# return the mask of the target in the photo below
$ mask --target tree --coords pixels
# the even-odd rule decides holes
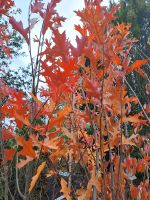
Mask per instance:
[[[131,73],[127,76],[127,80],[132,87],[132,88],[127,85],[128,91],[130,95],[136,94],[143,106],[144,105],[145,105],[145,109],[150,103],[149,93],[145,92],[147,91],[144,89],[148,87],[150,83],[150,78],[149,80],[150,75],[149,54],[150,47],[149,44],[149,39],[150,31],[149,27],[150,21],[150,16],[149,12],[150,8],[150,1],[146,1],[144,0],[140,1],[136,0],[136,1],[129,0],[127,1],[121,0],[119,1],[120,5],[120,8],[116,14],[117,18],[116,22],[114,23],[120,23],[122,22],[131,24],[131,30],[130,37],[134,37],[138,39],[137,43],[134,46],[130,52],[132,58],[131,62],[133,62],[137,59],[147,59],[148,61],[147,65],[146,65],[141,68],[142,70],[143,75],[139,76],[135,71]],[[141,109],[140,110],[139,106],[132,105],[132,113],[139,113]],[[146,127],[142,127],[144,128],[138,133],[143,135],[147,134],[148,130]],[[134,153],[131,155],[136,157],[140,157],[138,149],[135,149]],[[129,130],[130,128],[130,124],[127,126]],[[114,5],[112,1],[110,6]],[[142,176],[138,178],[141,179]]]
[[[150,47],[148,42],[149,40],[150,31],[149,27],[150,21],[150,11],[149,13],[150,7],[150,1],[142,0],[141,1],[137,0],[133,1],[134,0],[123,1],[125,0],[121,0],[119,1],[120,5],[120,8],[117,13],[116,15],[117,17],[117,21],[116,19],[115,23],[120,23],[122,22],[131,24],[131,32],[130,37],[134,37],[138,39],[137,43],[134,46],[130,53],[132,57],[132,62],[133,62],[137,59],[146,59],[148,60],[148,64],[142,68],[143,72],[143,77],[139,76],[136,72],[132,72],[127,78],[129,82],[133,87],[133,89],[139,98],[143,105],[150,102],[149,96],[146,94],[145,89],[146,85],[148,85],[150,81],[149,76],[150,78],[150,73],[149,57]],[[114,2],[110,1],[110,7],[112,6]],[[128,90],[132,93],[130,89]]]
[[[1,44],[0,49],[1,50],[0,59],[1,60],[0,63],[1,66],[0,71],[0,77],[11,87],[18,89],[24,88],[26,91],[31,87],[30,80],[31,75],[30,68],[28,67],[24,68],[20,66],[17,67],[17,69],[11,68],[11,63],[13,59],[19,56],[23,56],[24,54],[25,53],[21,52],[22,47],[23,39],[18,33],[16,30],[10,28],[9,24],[9,20],[3,15],[0,16],[1,36],[0,40]],[[10,7],[10,10],[6,11],[9,15],[14,14],[12,15],[21,14],[21,10],[13,7]]]
[[[2,165],[11,163],[9,160],[16,158],[16,192],[10,188],[11,197],[25,199],[44,199],[46,195],[49,199],[57,198],[62,192],[66,199],[91,199],[95,200],[99,198],[104,199],[136,199],[140,196],[142,200],[149,199],[148,186],[148,177],[149,157],[147,153],[148,144],[146,135],[142,136],[138,134],[143,126],[149,126],[150,122],[147,109],[143,108],[141,103],[135,94],[131,96],[128,94],[126,84],[132,88],[125,77],[133,71],[137,72],[141,75],[141,68],[148,60],[137,60],[131,64],[129,52],[136,40],[133,38],[129,38],[129,26],[122,23],[115,26],[111,23],[115,19],[114,15],[118,9],[118,6],[114,6],[110,11],[106,8],[101,6],[101,0],[85,0],[85,7],[81,10],[75,12],[81,19],[81,25],[75,25],[75,29],[80,33],[80,37],[76,37],[77,45],[75,48],[66,37],[65,32],[60,32],[61,25],[65,19],[57,13],[56,6],[59,0],[54,0],[50,2],[45,6],[41,1],[36,0],[30,3],[29,14],[28,27],[25,28],[21,22],[17,22],[13,16],[7,16],[11,25],[18,31],[28,44],[31,62],[32,76],[32,90],[26,95],[23,90],[17,91],[4,84],[1,88],[1,103],[8,99],[1,107],[1,135],[3,139],[1,146],[3,147],[2,156]],[[39,38],[33,40],[38,43],[38,52],[36,58],[32,58],[31,27],[31,22],[37,23],[38,20],[33,20],[35,14],[43,21]],[[129,155],[133,152],[133,147],[137,147],[141,155],[141,159],[133,158]],[[141,112],[134,114],[131,110],[131,104],[138,104],[141,108]],[[144,174],[143,179],[138,185],[133,184],[138,172]],[[20,170],[25,170],[26,178],[21,182]],[[65,179],[62,171],[63,166],[69,175]],[[131,123],[130,133],[125,127],[125,123]],[[5,127],[5,121],[6,117],[11,120],[6,129]],[[53,181],[58,188],[53,188],[53,195],[50,189]],[[15,141],[9,149],[7,143],[12,140]],[[48,30],[51,32],[51,38],[47,38],[46,34]],[[7,200],[9,187],[5,187],[6,195]],[[82,172],[86,178],[83,181],[80,176]],[[49,177],[49,185],[45,185],[46,181],[46,177]],[[77,182],[72,178],[76,176]]]
[[[132,36],[138,39],[139,41],[135,44],[142,50],[149,55],[149,45],[147,44],[149,40],[150,30],[149,26],[150,24],[150,1],[142,0],[141,1],[137,0],[120,0],[119,2],[121,7],[118,11],[117,14],[119,23],[120,22],[131,23],[131,26]]]

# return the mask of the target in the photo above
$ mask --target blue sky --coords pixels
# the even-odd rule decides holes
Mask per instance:
[[[61,3],[58,4],[57,9],[60,14],[61,15],[67,18],[66,22],[63,24],[65,29],[67,33],[67,36],[72,40],[76,39],[75,38],[75,32],[73,31],[74,27],[74,24],[78,24],[79,22],[79,18],[75,15],[74,10],[78,10],[83,8],[84,4],[84,0],[62,0]],[[22,10],[21,19],[23,22],[23,24],[27,26],[28,10],[29,5],[30,1],[31,0],[15,0],[16,7],[21,9]],[[103,5],[108,5],[109,0],[104,0],[103,3]],[[20,16],[17,16],[17,19],[20,20]],[[45,2],[51,1],[49,0],[45,0]]]
[[[79,22],[79,18],[75,15],[74,10],[78,10],[83,8],[84,4],[84,0],[62,0],[60,4],[58,4],[57,9],[60,15],[61,15],[67,18],[66,22],[63,23],[63,30],[67,30],[66,31],[67,36],[74,45],[75,43],[76,33],[74,30],[74,24],[78,24]],[[28,25],[28,9],[30,1],[31,0],[14,0],[15,2],[16,7],[21,9],[22,10],[22,14],[20,15],[15,16],[15,17],[17,21],[21,20],[23,22],[25,29]],[[29,58],[27,57],[21,57],[14,60],[12,64],[12,67],[16,68],[17,66],[15,65],[24,65],[22,66],[28,65],[29,61]],[[32,35],[33,37],[40,32],[40,23],[38,23],[34,29],[33,28]],[[37,51],[37,49],[36,45],[32,45],[33,48],[32,49],[33,56],[35,56]],[[23,44],[23,46],[22,50],[28,54],[28,48],[26,44]],[[108,5],[109,0],[104,0],[103,3],[103,5]],[[46,3],[50,1],[51,0],[45,0]]]

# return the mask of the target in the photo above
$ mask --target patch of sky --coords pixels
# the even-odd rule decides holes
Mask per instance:
[[[80,21],[79,17],[77,17],[74,11],[82,9],[84,6],[84,0],[63,0],[58,4],[57,5],[57,10],[60,15],[65,17],[66,19],[67,20],[63,23],[63,27],[61,28],[60,29],[61,32],[66,31],[66,34],[69,39],[73,45],[76,45],[76,40],[77,31],[74,30],[74,24],[78,24],[81,22]],[[21,14],[16,14],[14,18],[18,21],[22,20],[24,28],[28,27],[28,12],[30,1],[31,0],[14,0],[15,2],[16,8],[20,8],[22,12]],[[15,58],[14,57],[11,64],[11,68],[15,70],[16,69],[18,69],[18,67],[25,67],[29,65],[30,61],[28,47],[26,43],[23,43],[22,46],[22,52],[25,52],[26,56],[22,56]],[[41,24],[41,20],[39,20],[39,21],[34,27],[31,32],[31,38],[32,44],[31,42],[32,50],[32,57],[34,58],[37,54],[37,49],[38,47],[36,43],[34,43],[33,39],[33,37],[34,39],[36,34],[38,38],[40,34]],[[109,0],[104,0],[101,5],[108,6],[109,2]],[[48,31],[46,35],[47,38],[50,38],[50,32]],[[43,0],[46,4],[51,1],[49,0]],[[36,13],[35,15],[34,13],[32,17],[33,18],[37,17]]]

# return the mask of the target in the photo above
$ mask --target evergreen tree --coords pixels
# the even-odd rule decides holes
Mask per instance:
[[[138,44],[141,49],[148,54],[150,54],[149,52],[150,48],[148,44],[150,37],[150,0],[119,0],[121,7],[118,11],[117,14],[117,21],[120,22],[131,23],[132,36],[138,39],[139,40]],[[115,3],[111,0],[110,2],[110,6]]]
[[[123,22],[127,24],[131,24],[131,32],[130,37],[134,37],[138,40],[136,44],[132,48],[130,53],[132,58],[131,63],[138,59],[139,60],[143,59],[147,59],[148,60],[148,64],[142,67],[143,72],[145,77],[144,78],[134,71],[126,77],[128,93],[132,96],[136,94],[138,98],[143,106],[144,107],[150,103],[150,95],[147,94],[145,89],[150,83],[150,0],[119,0],[118,3],[120,3],[120,8],[117,13],[116,16],[117,18],[114,23],[121,23]],[[140,106],[135,106],[133,103],[132,107],[131,112],[133,115],[140,112],[141,110]],[[149,127],[145,126],[141,129],[140,134],[145,135],[149,132]],[[141,158],[138,155],[138,149],[135,149],[133,155],[132,153],[131,157],[137,157]],[[131,129],[130,124],[125,124],[126,128],[127,128],[127,132]],[[113,0],[110,0],[109,6],[112,7],[115,3]],[[141,181],[143,179],[139,177],[135,180],[136,183]],[[148,115],[149,117],[150,115],[150,111]]]
[[[127,78],[128,81],[139,98],[142,104],[148,103],[150,100],[145,91],[145,88],[148,83],[150,79],[150,42],[149,44],[150,36],[150,0],[119,0],[118,3],[120,4],[120,8],[117,13],[116,15],[117,19],[114,23],[119,23],[123,22],[127,24],[131,24],[131,32],[130,37],[135,37],[138,41],[133,47],[130,53],[131,53],[132,57],[132,62],[137,59],[141,60],[142,59],[148,59],[148,64],[142,68],[145,75],[145,78],[143,78],[136,73],[137,72],[132,72]],[[110,2],[109,6],[111,7],[115,4],[115,0],[110,0]],[[133,95],[133,93],[129,88],[129,92]],[[135,109],[134,109],[137,113],[139,111]]]
[[[8,19],[1,15],[0,18],[0,27],[2,27],[6,36],[9,35],[8,41],[6,45],[6,48],[10,49],[10,53],[12,57],[12,58],[7,56],[1,45],[0,46],[0,78],[2,78],[9,86],[20,90],[21,89],[28,90],[31,86],[31,78],[30,67],[28,66],[24,68],[21,66],[17,66],[16,69],[12,69],[11,66],[13,65],[11,65],[13,58],[17,57],[20,56],[24,56],[24,52],[22,52],[22,48],[23,40],[21,36],[15,30],[11,29],[10,28]],[[10,10],[10,13],[14,15],[17,14],[21,14],[21,10],[19,9],[14,9]]]

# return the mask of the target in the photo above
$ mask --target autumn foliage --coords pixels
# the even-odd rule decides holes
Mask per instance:
[[[2,0],[0,4],[0,14],[8,18],[11,26],[22,35],[29,48],[32,72],[32,90],[27,93],[10,88],[0,79],[1,88],[0,93],[1,97],[1,127],[3,143],[3,149],[1,159],[1,166],[8,165],[13,159],[17,160],[15,166],[18,170],[30,168],[34,169],[27,182],[27,186],[28,190],[21,195],[27,199],[34,191],[42,173],[48,177],[56,176],[60,186],[60,192],[63,193],[66,199],[92,200],[99,199],[137,199],[146,200],[150,199],[149,192],[149,167],[150,163],[148,137],[149,131],[141,135],[141,130],[149,127],[150,120],[149,115],[149,104],[142,105],[125,77],[134,71],[144,78],[146,78],[141,67],[147,63],[147,60],[137,60],[131,63],[130,51],[137,39],[129,37],[130,33],[130,25],[121,24],[113,25],[114,16],[120,5],[113,7],[109,12],[108,8],[101,6],[101,0],[85,0],[85,7],[81,10],[75,12],[81,21],[80,25],[75,25],[75,30],[81,35],[76,37],[76,47],[72,45],[66,36],[66,33],[59,30],[65,20],[55,9],[60,0],[52,0],[46,5],[38,0],[32,1],[29,10],[29,22],[28,27],[24,27],[22,22],[16,21],[14,17],[9,14],[9,10],[15,3],[11,0]],[[7,56],[11,58],[10,49],[6,46],[10,37],[3,26],[0,30],[0,45]],[[31,38],[31,32],[33,27],[38,23],[38,19],[42,20],[41,32],[39,37]],[[74,185],[73,177],[80,173],[81,167],[86,181],[84,182],[79,179],[80,184]],[[61,168],[60,162],[65,162],[65,169],[70,176],[66,177],[60,174]],[[32,47],[33,41],[37,44],[38,50],[36,58],[32,56]],[[139,105],[141,110],[137,113],[133,114],[133,105]],[[15,141],[9,148],[4,144],[9,142],[9,140]],[[132,156],[137,149],[140,156]],[[131,97],[128,92],[129,89],[134,93]],[[138,182],[138,174],[141,174],[142,178]],[[5,124],[6,118],[9,119],[9,123]],[[149,94],[149,84],[146,89]],[[50,36],[46,36],[48,31]]]

